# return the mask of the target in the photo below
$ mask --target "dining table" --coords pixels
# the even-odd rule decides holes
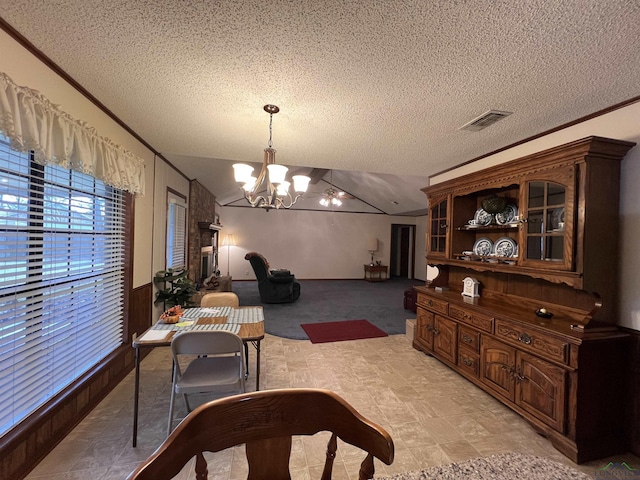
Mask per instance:
[[[242,340],[246,348],[250,344],[256,348],[256,390],[259,390],[260,374],[260,344],[265,335],[263,310],[261,306],[245,306],[236,308],[224,306],[226,307],[201,307],[185,309],[177,323],[164,323],[160,320],[131,342],[135,352],[134,411],[133,416],[133,439],[132,444],[135,448],[137,443],[140,385],[140,372],[141,350],[145,348],[169,347],[173,338],[177,333],[185,331],[200,331],[221,330],[230,331],[237,334]],[[246,375],[249,374],[247,354],[247,362]]]

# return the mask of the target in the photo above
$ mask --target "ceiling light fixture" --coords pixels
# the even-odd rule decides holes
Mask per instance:
[[[325,191],[325,196],[319,202],[322,206],[327,207],[331,205],[340,207],[342,205],[342,201],[337,198],[340,193],[332,188],[330,188]]]
[[[275,163],[275,156],[276,150],[272,148],[272,123],[273,115],[279,112],[279,107],[267,103],[263,108],[270,115],[268,147],[264,149],[264,156],[262,168],[258,177],[252,176],[254,168],[246,164],[233,164],[234,172],[236,182],[240,183],[246,200],[254,207],[260,207],[268,211],[272,208],[278,209],[283,208],[287,209],[292,207],[303,193],[307,191],[310,177],[302,175],[296,175],[292,177],[294,185],[295,197],[289,192],[290,182],[285,179],[288,168]]]
[[[335,189],[333,184],[332,175],[333,169],[330,172],[330,179],[329,183],[330,187],[324,191],[323,196],[319,201],[320,205],[326,207],[333,206],[338,207],[342,205],[342,199],[351,199],[355,197],[343,191],[339,191]]]

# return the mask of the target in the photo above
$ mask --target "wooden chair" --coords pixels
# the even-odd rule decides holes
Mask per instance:
[[[239,298],[235,293],[231,292],[212,292],[204,295],[201,300],[200,307],[212,307],[227,306],[235,308],[239,308]]]
[[[207,463],[202,452],[217,452],[237,445],[246,444],[246,454],[249,467],[248,480],[290,480],[289,460],[293,435],[313,435],[322,431],[328,431],[332,434],[328,443],[322,480],[331,480],[333,462],[336,454],[338,438],[367,452],[359,471],[359,480],[372,479],[374,472],[374,457],[388,465],[394,461],[394,446],[391,437],[384,429],[361,416],[357,411],[335,393],[319,389],[283,389],[247,393],[212,401],[197,408],[182,421],[162,445],[141,465],[129,475],[128,480],[155,480],[172,478],[178,474],[189,460],[196,455],[195,470],[197,480],[207,479]]]
[[[201,308],[207,308],[229,306],[227,307],[239,308],[239,297],[234,292],[212,292],[204,295],[201,300],[200,305]],[[246,375],[249,376],[249,353],[248,344],[244,345],[246,365]]]

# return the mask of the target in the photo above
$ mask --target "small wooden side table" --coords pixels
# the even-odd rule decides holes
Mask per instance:
[[[371,282],[384,281],[388,280],[388,266],[382,265],[370,265],[364,264],[364,279]]]

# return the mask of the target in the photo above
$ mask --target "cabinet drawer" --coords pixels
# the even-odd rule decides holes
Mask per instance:
[[[568,359],[569,345],[562,340],[533,331],[529,331],[524,327],[519,326],[503,320],[496,320],[496,337],[504,339],[516,344],[519,348],[533,352],[549,359],[564,363],[567,363]]]
[[[458,366],[460,369],[462,371],[472,375],[475,377],[479,377],[479,355],[465,348],[460,348],[458,355]]]
[[[459,325],[458,336],[459,347],[464,347],[474,351],[475,353],[479,353],[480,345],[480,333],[476,330],[467,327],[463,325]]]
[[[424,307],[436,312],[441,313],[445,315],[448,313],[448,302],[439,299],[435,299],[431,297],[419,292],[418,295],[418,303]]]
[[[449,316],[463,322],[473,326],[488,333],[492,333],[493,329],[493,324],[494,318],[453,305],[449,306]]]

